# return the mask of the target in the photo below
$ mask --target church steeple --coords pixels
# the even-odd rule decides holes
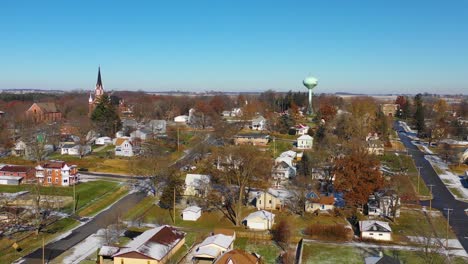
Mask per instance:
[[[102,83],[100,70],[100,66],[99,65],[98,72],[98,76],[97,80],[96,87],[102,87]]]

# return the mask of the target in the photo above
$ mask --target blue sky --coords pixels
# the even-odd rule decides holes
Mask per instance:
[[[161,91],[170,90],[199,91],[211,90],[230,91],[260,91],[268,89],[283,91],[304,89],[300,81],[310,73],[320,80],[315,92],[408,93],[426,92],[437,93],[468,93],[468,1],[296,1],[203,1],[39,1],[5,0],[0,3],[0,88],[82,89],[87,90],[94,89],[98,64],[102,66],[104,89]]]

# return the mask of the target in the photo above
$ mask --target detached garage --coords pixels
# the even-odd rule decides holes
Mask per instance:
[[[197,206],[190,206],[183,210],[182,215],[183,220],[186,221],[197,221],[201,216],[201,208]]]
[[[23,178],[24,177],[16,176],[0,176],[0,185],[19,185],[21,182]]]
[[[269,212],[264,210],[261,210],[250,214],[245,218],[243,219],[242,224],[251,229],[260,230],[265,230],[269,229],[273,226],[274,222],[275,215]]]

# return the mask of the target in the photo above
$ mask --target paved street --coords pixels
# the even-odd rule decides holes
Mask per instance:
[[[442,211],[445,217],[447,217],[447,212],[443,208],[449,208],[453,209],[450,214],[450,224],[465,250],[468,252],[468,217],[464,211],[468,207],[468,203],[456,200],[452,195],[438,176],[428,161],[424,157],[425,153],[421,152],[416,146],[411,143],[411,139],[403,133],[399,133],[400,138],[414,159],[416,166],[421,167],[421,174],[422,178],[426,184],[434,184],[432,206]],[[421,202],[421,204],[427,206],[429,205],[429,201]],[[437,234],[441,237],[445,237],[445,234]],[[398,129],[402,129],[400,126]]]
[[[65,251],[83,240],[101,228],[105,228],[109,225],[117,222],[118,217],[127,211],[144,198],[146,194],[140,193],[132,193],[120,200],[107,210],[99,214],[90,221],[82,226],[72,231],[72,233],[66,237],[57,241],[46,245],[45,254],[46,263],[47,262],[55,258]],[[38,249],[25,257],[21,263],[42,263],[42,249]]]
[[[139,192],[130,194],[120,200],[107,210],[98,214],[91,221],[80,227],[72,231],[72,233],[66,237],[55,242],[46,245],[45,254],[46,262],[50,261],[96,232],[100,229],[116,223],[119,216],[126,212],[145,197],[146,193]],[[180,168],[194,161],[198,154],[190,148],[184,156],[170,166]],[[123,180],[126,179],[146,179],[146,177],[139,177],[123,175],[96,173],[86,173],[87,175],[97,177],[111,178]],[[22,263],[42,263],[42,249],[39,249],[24,257]],[[208,135],[198,144],[214,144],[214,140]]]

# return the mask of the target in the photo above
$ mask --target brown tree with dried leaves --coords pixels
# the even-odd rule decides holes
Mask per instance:
[[[351,155],[339,158],[335,160],[333,170],[335,177],[334,185],[336,190],[344,193],[344,197],[348,205],[361,206],[367,202],[369,195],[384,185],[384,179],[381,174],[380,169],[380,162],[373,156],[368,154],[365,149],[357,149],[352,151]]]

